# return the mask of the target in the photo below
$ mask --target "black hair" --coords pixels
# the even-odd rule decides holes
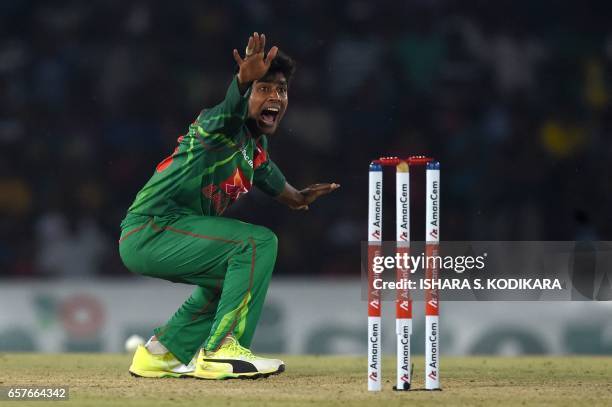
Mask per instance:
[[[282,73],[287,81],[287,84],[290,84],[291,80],[296,68],[296,64],[294,60],[289,56],[283,52],[279,48],[279,50],[276,56],[272,61],[270,67],[264,76],[259,80],[264,80],[268,79],[277,73]],[[234,73],[238,73],[239,69],[237,65]]]
[[[284,75],[287,82],[289,84],[294,73],[296,68],[296,64],[294,60],[289,56],[280,50],[279,50],[276,56],[272,61],[270,67],[266,73],[260,80],[264,80],[280,72]]]

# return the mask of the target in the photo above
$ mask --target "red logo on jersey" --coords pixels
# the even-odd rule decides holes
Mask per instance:
[[[203,195],[212,201],[215,211],[219,215],[221,214],[226,210],[228,206],[236,200],[242,195],[248,193],[252,186],[250,181],[246,178],[241,170],[238,167],[231,175],[218,186],[212,184],[205,187],[202,190]]]
[[[251,187],[251,183],[245,178],[243,172],[237,167],[233,174],[227,179],[220,184],[220,189],[227,194],[232,202],[236,200],[243,194],[247,194]]]

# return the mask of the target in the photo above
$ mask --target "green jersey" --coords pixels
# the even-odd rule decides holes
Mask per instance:
[[[172,155],[168,157],[158,164],[152,177],[138,193],[127,213],[133,214],[155,216],[170,214],[180,214],[215,216],[221,215],[229,206],[255,185],[269,195],[276,196],[284,189],[285,179],[282,173],[269,157],[267,149],[267,139],[264,134],[255,139],[245,124],[248,114],[248,104],[250,89],[242,96],[239,90],[236,76],[229,87],[224,100],[213,108],[203,110],[197,118],[189,127],[189,131],[178,139],[178,144]]]

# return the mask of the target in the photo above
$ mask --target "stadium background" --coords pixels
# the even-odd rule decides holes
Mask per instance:
[[[128,274],[117,255],[118,225],[133,198],[160,160],[173,150],[175,141],[200,110],[220,100],[233,72],[232,48],[242,49],[249,32],[259,30],[299,62],[290,91],[290,105],[281,130],[271,143],[271,155],[294,185],[331,181],[342,183],[341,191],[313,206],[308,213],[291,212],[256,191],[238,202],[228,215],[272,228],[280,237],[280,254],[275,273],[283,288],[304,284],[305,292],[330,279],[352,279],[359,274],[358,242],[365,236],[367,162],[373,157],[400,152],[433,154],[443,163],[442,235],[445,240],[601,240],[611,239],[612,117],[610,113],[612,37],[603,2],[489,2],[415,1],[160,2],[78,1],[23,1],[4,1],[0,6],[0,273],[0,350],[23,349],[61,350],[69,348],[60,337],[76,335],[67,328],[62,304],[74,298],[92,297],[104,305],[105,292],[152,283]],[[572,307],[559,326],[572,327],[572,317],[591,324],[576,336],[590,337],[599,344],[597,353],[612,353],[606,319],[597,315],[604,305],[564,304]],[[118,350],[122,335],[107,339],[104,328],[121,309],[109,304],[98,331],[101,350]],[[146,323],[157,324],[182,298],[173,296]],[[138,317],[136,304],[154,300],[142,293],[131,298],[124,311]],[[357,332],[365,327],[361,307],[349,315]],[[537,348],[538,352],[573,352],[572,346]],[[305,308],[284,317],[294,322],[310,312]],[[168,285],[157,286],[162,296],[183,289]],[[487,308],[492,324],[502,305]],[[539,308],[542,319],[555,314],[554,309]],[[27,301],[20,310],[12,300]],[[85,311],[82,322],[95,317]],[[469,346],[455,352],[471,352]]]

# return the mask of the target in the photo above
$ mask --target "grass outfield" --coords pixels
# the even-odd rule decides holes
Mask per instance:
[[[581,406],[612,405],[612,357],[538,357],[504,358],[490,357],[443,357],[441,374],[444,391],[440,392],[413,391],[409,392],[393,392],[394,358],[384,359],[384,387],[381,393],[367,393],[365,375],[365,357],[341,357],[291,356],[283,357],[287,364],[287,371],[281,375],[259,380],[204,381],[192,379],[144,379],[131,377],[126,370],[131,359],[129,355],[107,354],[0,354],[0,386],[39,386],[68,385],[70,389],[70,400],[56,405],[101,406],[241,406],[254,405],[277,406],[379,406],[408,405],[413,406],[480,405],[484,406],[549,405]],[[422,369],[423,358],[415,358],[415,389],[423,388]],[[42,406],[39,401],[10,404],[16,406]]]

